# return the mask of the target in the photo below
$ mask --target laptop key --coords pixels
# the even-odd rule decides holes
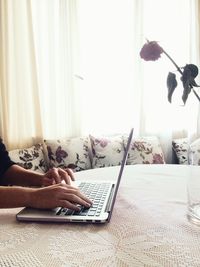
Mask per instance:
[[[87,215],[90,216],[94,216],[96,212],[97,211],[89,211]]]
[[[70,215],[74,214],[74,211],[69,209],[65,212],[65,215]]]
[[[90,208],[83,207],[82,206],[80,211],[76,211],[72,214],[75,215],[83,215],[83,216],[87,215],[88,212]]]
[[[56,213],[56,215],[60,215],[62,211],[62,208],[60,208]]]

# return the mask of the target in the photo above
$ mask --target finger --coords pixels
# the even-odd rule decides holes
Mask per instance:
[[[55,181],[57,184],[61,183],[61,181],[62,181],[60,176],[58,172],[58,169],[54,167],[51,169],[51,176]]]
[[[71,183],[71,179],[72,181],[70,174],[69,176],[68,172],[60,168],[56,171],[58,171],[58,175],[60,176],[60,179],[65,181],[65,183],[70,185]]]
[[[75,204],[74,204],[69,201],[65,200],[61,200],[59,204],[59,206],[73,210],[78,211],[80,211],[80,207],[79,207]]]
[[[81,190],[75,187],[72,187],[72,190],[75,190],[74,194],[75,194],[80,198],[84,200],[86,202],[92,205],[92,201],[85,195],[80,191]]]
[[[78,195],[81,199],[87,203],[89,203],[91,206],[93,202],[86,196],[87,195],[82,194],[79,190]]]
[[[66,200],[71,201],[69,202],[79,204],[84,206],[89,207],[92,205],[92,201],[85,196],[79,193],[79,192],[72,193],[74,192],[72,192],[68,193],[70,192],[66,193],[63,195],[63,199]]]
[[[45,186],[49,186],[55,184],[55,180],[52,178],[45,177],[43,180],[43,185]]]
[[[73,182],[74,180],[75,182],[75,178],[73,170],[70,168],[66,168],[65,170],[68,174]]]
[[[61,184],[61,185],[63,189],[63,193],[64,195],[69,197],[70,195],[71,199],[68,198],[70,201],[75,202],[73,199],[75,198],[73,197],[77,197],[83,201],[85,202],[83,203],[87,203],[91,205],[92,205],[92,201],[79,190],[78,188],[74,187],[75,186]],[[77,202],[77,203],[81,204],[78,202]]]

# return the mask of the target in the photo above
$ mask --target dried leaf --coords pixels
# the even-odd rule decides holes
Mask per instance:
[[[194,72],[194,68],[193,70],[191,66],[192,64],[188,65],[187,64],[184,68],[184,70],[181,78],[183,85],[184,90],[183,91],[182,99],[184,103],[185,104],[189,94],[190,94],[192,86],[193,81],[194,83],[194,79],[193,75],[197,74],[195,73]]]
[[[182,99],[184,103],[185,104],[187,100],[188,96],[191,91],[192,90],[188,87],[189,88],[184,88],[183,92]]]
[[[183,69],[189,69],[191,71],[191,75],[193,78],[197,77],[199,70],[198,72],[198,67],[196,65],[192,64],[186,64],[185,68]]]
[[[168,100],[171,104],[171,101],[172,95],[174,91],[177,86],[177,84],[176,75],[174,73],[170,72],[169,71],[167,78],[168,95]]]
[[[200,87],[196,82],[195,80],[192,80],[190,84],[194,87]]]

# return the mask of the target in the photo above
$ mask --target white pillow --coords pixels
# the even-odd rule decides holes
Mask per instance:
[[[27,169],[44,173],[45,172],[47,171],[48,167],[48,165],[45,159],[44,151],[43,146],[42,144],[37,144],[33,146],[28,148],[21,149],[17,149],[9,151],[9,155],[12,161],[26,169]]]
[[[49,160],[49,163],[51,167],[57,167],[66,168],[68,167],[74,169],[74,171],[79,171],[89,169],[91,168],[91,161],[89,153],[90,147],[89,137],[78,137],[76,138],[72,138],[57,140],[44,140],[44,144],[45,142],[47,156]]]
[[[160,143],[157,137],[155,136],[150,136],[146,137],[141,137],[135,138],[132,140],[130,149],[128,154],[127,165],[140,164],[163,164],[165,163],[164,156]],[[127,142],[127,137],[125,140],[125,145]]]
[[[123,158],[124,152],[123,136],[122,135],[110,136],[96,136],[90,135],[90,138],[92,150],[92,167],[95,168],[107,167],[112,166],[116,166],[121,164]]]

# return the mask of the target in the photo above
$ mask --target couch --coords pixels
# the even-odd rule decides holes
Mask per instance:
[[[200,165],[200,138],[198,138],[193,141],[189,141],[189,139],[187,138],[181,138],[177,139],[174,139],[172,142],[172,147],[175,155],[176,161],[179,164],[187,165],[189,164]]]
[[[39,143],[27,148],[11,150],[9,153],[11,159],[24,168],[44,173],[51,167],[57,167],[64,168],[69,167],[76,171],[81,171],[94,168],[99,168],[120,165],[123,157],[124,148],[126,144],[128,136],[127,134],[117,134],[119,135],[105,136],[96,136],[92,135],[55,140],[45,140],[41,143]],[[164,164],[165,162],[164,155],[159,140],[156,136],[149,136],[147,137],[140,137],[132,139],[131,147],[128,156],[127,163],[128,165],[135,164]]]

